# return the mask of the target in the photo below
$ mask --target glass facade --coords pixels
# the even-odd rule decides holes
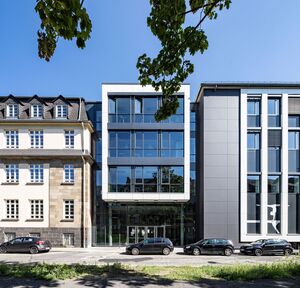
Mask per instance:
[[[182,158],[184,155],[184,150],[183,131],[144,131],[138,130],[136,131],[109,131],[109,157],[177,157]]]
[[[122,245],[142,240],[146,237],[169,237],[175,245],[181,245],[195,241],[196,226],[195,221],[196,188],[195,141],[195,112],[191,112],[191,153],[190,190],[190,201],[182,204],[178,203],[162,203],[158,200],[147,203],[121,203],[117,202],[109,203],[102,200],[102,178],[101,163],[102,152],[101,117],[102,111],[100,102],[86,103],[88,115],[96,130],[93,147],[96,162],[93,168],[94,189],[93,224],[93,246],[106,245]],[[149,162],[153,158],[184,158],[184,143],[183,130],[169,130],[165,129],[153,130],[142,130],[138,129],[126,130],[109,130],[109,145],[108,150],[110,158],[139,157],[147,157]],[[138,165],[109,165],[109,188],[111,192],[130,193],[183,193],[183,166],[177,165],[144,165],[140,161]],[[161,102],[161,97],[140,96],[136,95],[131,97],[119,96],[109,96],[109,123],[155,123],[154,115]],[[176,114],[162,123],[183,123],[184,113],[183,98],[179,98],[180,106]]]
[[[183,166],[112,166],[109,169],[109,192],[128,193],[132,192],[143,193],[143,192],[148,193],[184,193],[184,171]]]
[[[140,95],[142,96],[109,96],[109,123],[127,123],[131,122],[138,123],[156,123],[155,114],[158,108],[161,106],[162,100],[161,96],[152,96],[154,97]],[[179,107],[176,112],[176,114],[171,116],[167,119],[162,121],[164,123],[184,123],[184,100],[182,96],[178,96]]]

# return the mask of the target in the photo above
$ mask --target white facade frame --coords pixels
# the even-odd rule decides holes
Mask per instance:
[[[190,85],[182,85],[178,93],[180,94],[184,94],[184,193],[109,193],[108,190],[108,121],[108,115],[108,98],[110,94],[131,95],[136,95],[140,94],[143,95],[147,94],[152,95],[161,95],[160,91],[155,91],[153,87],[149,85],[145,86],[144,87],[138,84],[103,84],[102,87],[102,200],[109,202],[113,201],[130,202],[187,202],[190,198]]]
[[[263,238],[267,239],[274,238],[282,238],[292,242],[300,242],[300,235],[289,235],[288,232],[288,97],[300,97],[300,90],[288,89],[242,89],[240,99],[240,178],[240,242],[254,241]],[[247,133],[248,129],[247,124],[247,98],[253,96],[261,99],[261,234],[247,234]],[[268,203],[268,97],[276,97],[281,98],[281,127],[279,128],[282,132],[281,161],[281,224],[281,233],[276,235],[272,234],[268,234],[268,211],[267,207]]]

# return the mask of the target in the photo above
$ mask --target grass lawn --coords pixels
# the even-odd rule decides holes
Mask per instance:
[[[0,264],[0,277],[7,276],[21,278],[32,278],[46,280],[62,280],[78,278],[82,276],[90,275],[99,276],[105,278],[148,278],[166,280],[198,281],[202,279],[246,280],[269,279],[281,279],[295,277],[300,277],[300,260],[294,260],[268,264],[239,264],[223,266],[203,266],[199,267],[183,266],[179,267],[143,266],[136,266],[136,267],[118,264],[101,266],[91,265],[38,264]]]

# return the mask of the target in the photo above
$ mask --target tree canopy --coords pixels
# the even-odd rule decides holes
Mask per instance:
[[[161,88],[163,96],[162,105],[156,113],[155,117],[157,121],[163,120],[174,114],[179,106],[179,104],[176,94],[179,90],[181,85],[194,70],[194,65],[189,58],[199,52],[204,53],[208,48],[208,39],[202,27],[202,23],[207,19],[211,20],[216,19],[219,11],[230,6],[231,0],[150,0],[151,11],[147,20],[147,24],[151,31],[159,40],[161,44],[161,49],[156,57],[152,58],[144,54],[139,57],[137,61],[137,68],[139,71],[139,80],[142,85],[152,85],[157,92]],[[70,40],[76,39],[76,45],[82,49],[86,47],[86,41],[90,38],[92,30],[92,23],[87,11],[84,7],[84,0],[38,0],[35,9],[39,16],[41,21],[40,28],[37,33],[38,37],[38,51],[39,57],[49,61],[54,54],[57,44],[59,38]],[[197,19],[195,25],[186,25],[188,15],[192,18],[191,20]]]

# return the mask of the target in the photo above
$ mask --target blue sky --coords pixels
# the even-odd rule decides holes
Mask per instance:
[[[138,56],[145,52],[153,56],[159,49],[159,43],[149,30],[146,24],[146,18],[150,11],[149,0],[84,0],[93,23],[93,32],[85,50],[79,50],[73,42],[60,41],[53,59],[48,63],[38,58],[36,34],[39,24],[39,20],[34,10],[35,0],[0,0],[0,37],[1,41],[0,50],[0,95],[10,95],[27,96],[36,94],[44,96],[53,96],[61,94],[67,96],[79,96],[91,100],[100,100],[101,94],[101,82],[137,82],[138,74],[136,67],[136,63]],[[192,99],[196,94],[201,82],[208,81],[300,81],[300,19],[299,15],[300,7],[300,0],[280,0],[265,1],[259,0],[233,0],[230,10],[222,12],[216,21],[206,22],[204,26],[208,36],[209,50],[202,55],[198,55],[193,58],[195,66],[195,72],[187,81],[191,85]]]

